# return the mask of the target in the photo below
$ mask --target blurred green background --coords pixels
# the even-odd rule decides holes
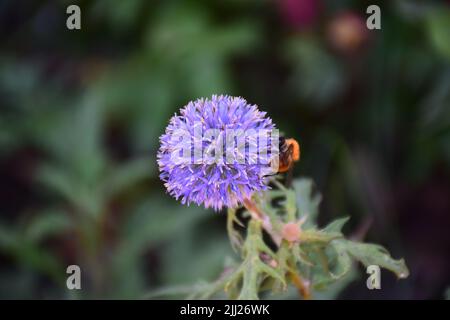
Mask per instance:
[[[61,1],[25,1],[1,0],[0,11],[0,299],[21,298],[141,298],[150,290],[214,279],[222,272],[226,258],[233,255],[226,235],[225,215],[193,206],[185,207],[166,195],[155,165],[159,139],[171,115],[190,100],[215,94],[240,95],[269,113],[282,132],[301,141],[302,159],[295,169],[295,175],[312,177],[323,196],[320,219],[323,224],[348,214],[352,218],[345,233],[386,246],[395,258],[405,257],[412,276],[399,282],[387,272],[382,274],[382,290],[367,291],[363,269],[359,278],[338,294],[338,298],[426,299],[443,298],[450,278],[450,1],[243,0],[157,1],[135,0]],[[67,265],[78,264],[82,270],[82,291],[69,291],[65,287]],[[69,31],[66,27],[66,6],[77,3],[81,9],[82,30]],[[381,30],[366,29],[366,7],[372,3],[381,6]]]

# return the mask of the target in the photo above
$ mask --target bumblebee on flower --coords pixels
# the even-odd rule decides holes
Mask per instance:
[[[189,103],[180,110],[180,115],[173,116],[164,134],[160,137],[161,145],[158,154],[158,164],[161,173],[160,177],[164,182],[169,193],[184,204],[194,203],[219,210],[223,207],[235,208],[251,197],[256,192],[267,190],[268,175],[275,173],[278,167],[279,136],[278,131],[270,118],[266,117],[266,113],[259,111],[256,105],[250,105],[242,97],[218,96],[214,95],[211,99],[200,99]]]

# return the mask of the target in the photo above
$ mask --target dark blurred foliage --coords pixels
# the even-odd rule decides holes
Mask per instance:
[[[324,197],[320,219],[323,224],[343,215],[352,216],[346,232],[386,246],[395,257],[405,257],[412,275],[399,283],[389,273],[383,273],[381,291],[366,290],[364,274],[340,293],[339,298],[443,298],[450,281],[450,11],[449,1],[266,0],[172,1],[119,0],[77,1],[26,1],[4,0],[0,2],[0,298],[139,298],[154,288],[215,279],[223,269],[225,258],[233,255],[226,236],[224,215],[193,207],[185,207],[166,195],[157,175],[156,160],[157,141],[171,115],[190,100],[215,94],[239,95],[268,112],[284,133],[301,141],[302,159],[295,169],[295,176],[312,176]],[[70,291],[65,288],[65,268],[72,263],[82,267],[82,291]],[[82,10],[82,30],[66,30],[66,6],[76,2]],[[382,30],[366,30],[366,6],[376,3],[381,7]]]

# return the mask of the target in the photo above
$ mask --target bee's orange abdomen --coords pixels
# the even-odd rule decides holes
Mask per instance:
[[[278,168],[278,173],[283,173],[288,171],[290,167],[290,164],[280,163],[279,170]]]
[[[286,139],[286,143],[289,145],[292,145],[292,158],[295,162],[299,161],[300,157],[300,147],[298,142],[294,139]]]

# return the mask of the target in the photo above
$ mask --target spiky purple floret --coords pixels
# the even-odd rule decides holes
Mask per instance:
[[[173,139],[174,133],[183,129],[195,142],[194,126],[201,126],[202,131],[209,129],[219,129],[221,134],[228,129],[240,129],[244,130],[253,129],[273,130],[274,126],[270,118],[266,117],[266,113],[259,111],[257,106],[248,104],[242,97],[218,96],[214,95],[211,99],[200,99],[189,103],[180,110],[180,115],[173,115],[165,132],[160,138],[161,145],[157,156],[161,179],[167,189],[168,193],[185,204],[194,203],[219,210],[224,206],[232,208],[238,206],[245,199],[250,198],[253,193],[262,191],[267,189],[267,174],[270,164],[257,162],[243,163],[236,161],[229,163],[224,162],[207,164],[203,163],[177,163],[172,160],[171,155],[179,150],[177,139]],[[201,144],[205,149],[214,144],[216,139],[207,139],[202,136]],[[244,150],[233,149],[236,153],[248,151],[249,146],[247,143]],[[193,147],[194,143],[189,145]]]

